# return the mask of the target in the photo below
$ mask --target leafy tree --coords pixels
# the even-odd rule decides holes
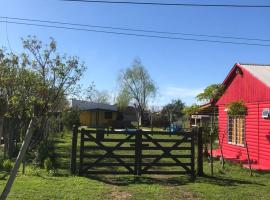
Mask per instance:
[[[131,100],[129,95],[127,91],[121,91],[121,93],[117,96],[116,100],[118,109],[121,110],[122,110],[129,105],[130,101]]]
[[[119,82],[120,90],[118,100],[121,96],[121,99],[125,98],[125,100],[129,100],[129,103],[133,103],[135,107],[137,112],[138,126],[140,126],[143,115],[147,107],[148,100],[156,95],[157,88],[154,82],[151,78],[148,72],[145,68],[142,63],[139,59],[135,59],[130,67],[120,73],[119,78]]]
[[[1,87],[0,92],[1,104],[2,110],[0,116],[2,123],[4,120],[6,125],[7,126],[3,127],[3,122],[1,128],[4,129],[5,153],[7,150],[9,158],[13,156],[14,146],[14,139],[17,139],[19,134],[18,130],[23,130],[25,126],[29,123],[29,116],[33,109],[33,105],[37,103],[37,99],[36,96],[37,92],[37,88],[40,82],[39,77],[34,73],[28,69],[23,66],[23,60],[18,56],[14,54],[10,53],[5,53],[2,49],[2,55],[0,61],[0,83]]]
[[[163,107],[162,112],[164,114],[168,117],[168,122],[169,120],[170,124],[172,124],[176,117],[177,118],[178,118],[182,116],[183,114],[183,110],[185,105],[184,104],[180,99],[177,100],[172,100],[171,103],[168,104]]]
[[[73,92],[85,69],[84,64],[80,62],[77,57],[69,57],[65,55],[63,56],[56,52],[56,44],[55,40],[51,38],[49,45],[44,45],[35,37],[30,37],[22,40],[24,48],[27,52],[21,55],[21,65],[18,60],[19,56],[13,56],[13,59],[8,59],[8,63],[5,62],[6,59],[2,59],[1,66],[5,66],[8,72],[15,73],[19,70],[30,70],[26,73],[34,76],[38,79],[36,80],[31,79],[35,85],[33,91],[34,91],[33,95],[27,97],[29,100],[28,114],[30,118],[30,122],[27,129],[22,146],[19,153],[6,186],[0,198],[5,200],[15,179],[17,172],[31,141],[34,131],[38,142],[44,138],[44,130],[48,119],[49,113],[54,111],[62,101],[65,96]],[[20,89],[16,90],[11,86],[12,94],[10,94],[10,89],[2,92],[6,94],[8,105],[10,101],[13,105],[19,105],[20,100],[22,99],[23,95]],[[8,82],[14,81],[16,85],[17,76],[11,77],[5,75],[3,83],[8,79],[13,79]],[[10,116],[17,117],[11,113],[15,113],[18,111],[13,112],[13,108],[17,108],[12,106],[11,107],[11,112],[7,112],[12,115]],[[24,88],[32,89],[31,85],[26,84]],[[22,78],[22,82],[28,79]]]
[[[196,113],[198,110],[200,106],[196,104],[194,104],[190,106],[185,106],[183,110],[183,113],[188,116],[189,116]]]
[[[197,97],[196,97],[198,101],[202,101],[209,102],[211,100],[218,100],[222,95],[224,91],[224,86],[221,84],[212,84],[205,88],[203,92],[197,95]]]

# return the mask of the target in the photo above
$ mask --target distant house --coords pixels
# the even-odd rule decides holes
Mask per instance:
[[[229,159],[241,162],[246,163],[248,158],[248,151],[253,169],[270,170],[270,65],[244,64],[235,64],[227,76],[223,83],[225,87],[225,92],[216,103],[218,107],[219,117],[219,149],[214,151],[215,156],[220,156],[222,151],[225,159]],[[243,101],[247,109],[246,115],[238,116],[230,116],[228,113],[228,103],[239,101],[239,100]]]
[[[191,114],[190,119],[190,128],[195,127],[209,127],[209,128],[215,125],[216,125],[218,117],[218,111],[214,101],[212,101],[208,103],[200,106],[197,110],[197,111]]]
[[[77,100],[73,99],[72,102],[72,107],[78,109],[80,112],[80,122],[82,126],[97,127],[107,127],[109,123],[112,123],[110,122],[117,119],[117,117],[118,113],[117,106],[113,105],[98,103],[93,103],[93,102]]]

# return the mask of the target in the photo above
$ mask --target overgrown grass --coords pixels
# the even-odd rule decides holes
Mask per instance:
[[[188,176],[162,176],[158,175],[135,177],[132,175],[94,175],[86,177],[73,176],[69,174],[71,139],[71,134],[65,133],[61,139],[60,134],[56,140],[56,147],[57,159],[59,163],[59,168],[55,174],[51,174],[42,169],[34,168],[28,164],[26,170],[26,174],[23,176],[20,170],[8,199],[137,199],[135,200],[158,199],[214,199],[269,199],[270,181],[270,173],[264,172],[255,172],[253,177],[249,177],[249,171],[234,164],[226,163],[223,171],[218,160],[214,162],[214,177],[210,177],[210,166],[206,160],[204,164],[205,177],[198,177],[193,183]],[[6,178],[0,178],[0,188],[2,190],[6,182]],[[4,175],[4,171],[0,171],[0,177]]]

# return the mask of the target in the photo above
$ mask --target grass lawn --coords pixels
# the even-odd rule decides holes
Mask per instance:
[[[8,199],[98,199],[136,199],[140,200],[153,199],[191,199],[269,199],[270,183],[270,173],[254,172],[254,176],[250,178],[248,169],[242,169],[237,165],[226,163],[225,170],[221,170],[220,164],[217,160],[214,164],[215,176],[210,178],[210,168],[207,162],[204,163],[206,177],[197,177],[196,182],[191,182],[188,176],[164,176],[158,175],[135,177],[132,175],[94,175],[86,177],[72,176],[68,173],[71,143],[71,136],[65,133],[64,138],[57,139],[57,153],[60,166],[57,175],[51,175],[41,169],[34,169],[30,166],[27,166],[26,175],[18,174]],[[3,177],[0,181],[0,189],[2,190],[7,179]],[[0,176],[4,176],[4,172],[0,172]]]

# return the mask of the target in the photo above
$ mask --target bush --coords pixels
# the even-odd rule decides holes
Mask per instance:
[[[245,115],[247,114],[247,107],[246,107],[244,102],[242,101],[234,101],[236,102],[232,102],[227,105],[227,107],[228,111],[227,111],[230,116],[234,116]]]
[[[4,160],[2,159],[0,159],[0,169],[3,169],[3,164]]]
[[[9,159],[5,160],[4,159],[3,165],[3,169],[7,172],[9,173],[13,167],[13,164],[11,160]]]
[[[51,159],[50,158],[46,158],[44,161],[44,169],[48,172],[53,169],[53,164]]]
[[[73,125],[79,126],[80,124],[79,110],[77,109],[72,108],[68,110],[67,109],[64,113],[63,111],[63,115],[62,118],[64,126],[69,130],[72,130]]]
[[[51,140],[47,142],[44,142],[40,143],[37,149],[34,153],[34,157],[33,162],[34,166],[39,167],[45,167],[45,160],[49,158],[52,164],[52,167],[56,168],[56,161],[55,146],[53,141]]]

